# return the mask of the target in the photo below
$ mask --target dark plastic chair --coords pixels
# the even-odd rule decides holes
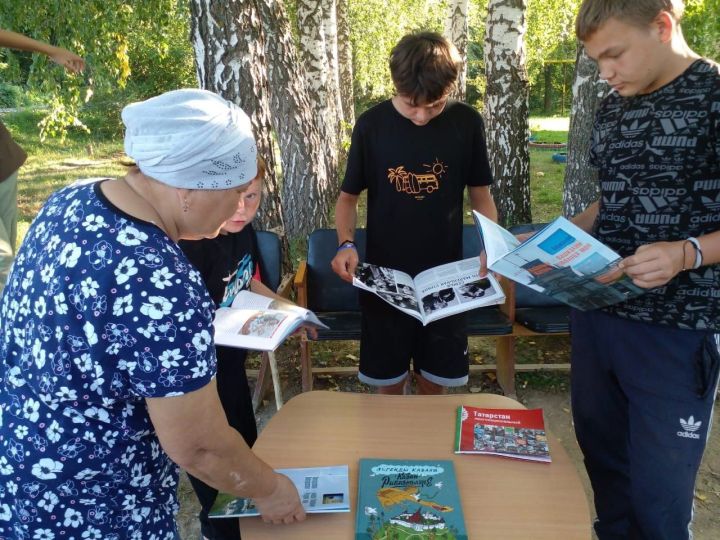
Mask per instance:
[[[298,304],[312,310],[331,330],[318,331],[318,341],[331,340],[359,340],[361,321],[357,288],[342,280],[332,271],[330,264],[337,250],[337,235],[335,229],[318,229],[309,234],[307,260],[301,262],[295,277],[294,285],[297,293]],[[478,336],[494,336],[512,333],[512,321],[497,305],[474,310],[467,313],[469,335]],[[302,339],[301,350],[301,367],[303,392],[312,390],[313,374],[318,372],[349,373],[356,371],[357,367],[325,370],[313,368],[309,341]],[[463,256],[466,258],[479,255],[480,250],[479,236],[474,226],[466,225],[463,230]],[[360,259],[364,261],[366,238],[365,229],[356,229],[355,239]],[[499,374],[498,379],[505,383],[507,379]],[[502,362],[498,360],[498,371]]]

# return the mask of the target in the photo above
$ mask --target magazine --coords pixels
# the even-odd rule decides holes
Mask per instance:
[[[459,406],[457,415],[455,452],[494,455],[525,460],[547,462],[551,461],[543,417],[543,409],[490,409],[467,406]]]
[[[399,539],[428,540],[467,540],[467,536],[453,464],[450,460],[403,460],[361,459],[359,463],[358,490],[358,500],[356,518],[355,540]]]
[[[313,312],[293,304],[244,290],[238,294],[230,307],[217,308],[214,321],[215,333],[215,343],[219,345],[265,351],[275,350],[283,340],[303,324],[325,329],[329,328],[321,322]]]
[[[599,308],[618,303],[642,294],[646,291],[633,284],[631,279],[617,268],[621,256],[563,217],[559,217],[522,243],[510,232],[474,211],[473,216],[487,256],[488,269],[558,300],[582,311]]]
[[[276,469],[276,471],[289,477],[297,489],[306,513],[337,513],[350,511],[349,498],[349,469],[347,465],[325,467]],[[219,493],[208,515],[211,518],[246,517],[259,515],[252,499],[246,498],[239,498],[223,493]]]
[[[478,257],[471,258],[434,267],[417,274],[414,279],[404,272],[367,263],[358,263],[352,283],[357,287],[375,294],[401,311],[414,317],[426,325],[433,321],[480,307],[503,303],[505,296],[495,277],[491,275],[479,279],[480,262]]]

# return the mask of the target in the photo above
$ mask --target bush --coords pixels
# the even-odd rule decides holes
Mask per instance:
[[[27,101],[23,89],[14,85],[0,82],[0,108],[18,108],[27,105]]]

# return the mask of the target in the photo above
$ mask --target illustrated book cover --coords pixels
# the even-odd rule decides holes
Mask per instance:
[[[456,478],[452,461],[446,460],[393,460],[362,458],[359,463],[358,497],[355,540],[468,540]]]
[[[518,459],[545,462],[551,462],[542,409],[500,409],[480,408],[469,406],[459,406],[457,413],[455,453],[464,453],[492,455]]]
[[[218,308],[215,315],[214,324],[215,332],[214,341],[218,345],[265,351],[275,350],[281,343],[301,325],[306,324],[319,328],[328,329],[313,312],[288,302],[284,302],[245,290],[238,293],[231,306]]]
[[[414,278],[401,271],[361,262],[357,267],[352,283],[359,288],[373,293],[401,311],[417,319],[425,325],[433,321],[480,307],[503,303],[505,296],[495,277],[489,274],[484,278],[479,278],[480,263],[478,256],[430,268],[420,273]]]
[[[349,512],[349,470],[347,465],[325,467],[277,469],[277,472],[287,475],[297,488],[306,513],[326,513]],[[260,515],[251,498],[239,498],[223,493],[219,493],[213,506],[208,514],[210,518],[247,517]]]
[[[617,266],[623,257],[563,217],[558,217],[524,242],[520,242],[513,234],[475,211],[473,215],[487,258],[487,265],[490,270],[583,311],[599,308],[618,303],[642,294],[645,290],[636,286]]]

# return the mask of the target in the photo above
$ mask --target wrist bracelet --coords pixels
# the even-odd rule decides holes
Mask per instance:
[[[700,243],[698,239],[694,237],[687,237],[686,241],[691,243],[694,247],[696,252],[695,257],[695,261],[692,269],[696,269],[702,266],[703,260],[703,254],[701,248]]]
[[[338,247],[336,251],[340,251],[344,249],[352,248],[353,249],[357,249],[355,244],[354,241],[350,240],[346,240],[341,243]]]

